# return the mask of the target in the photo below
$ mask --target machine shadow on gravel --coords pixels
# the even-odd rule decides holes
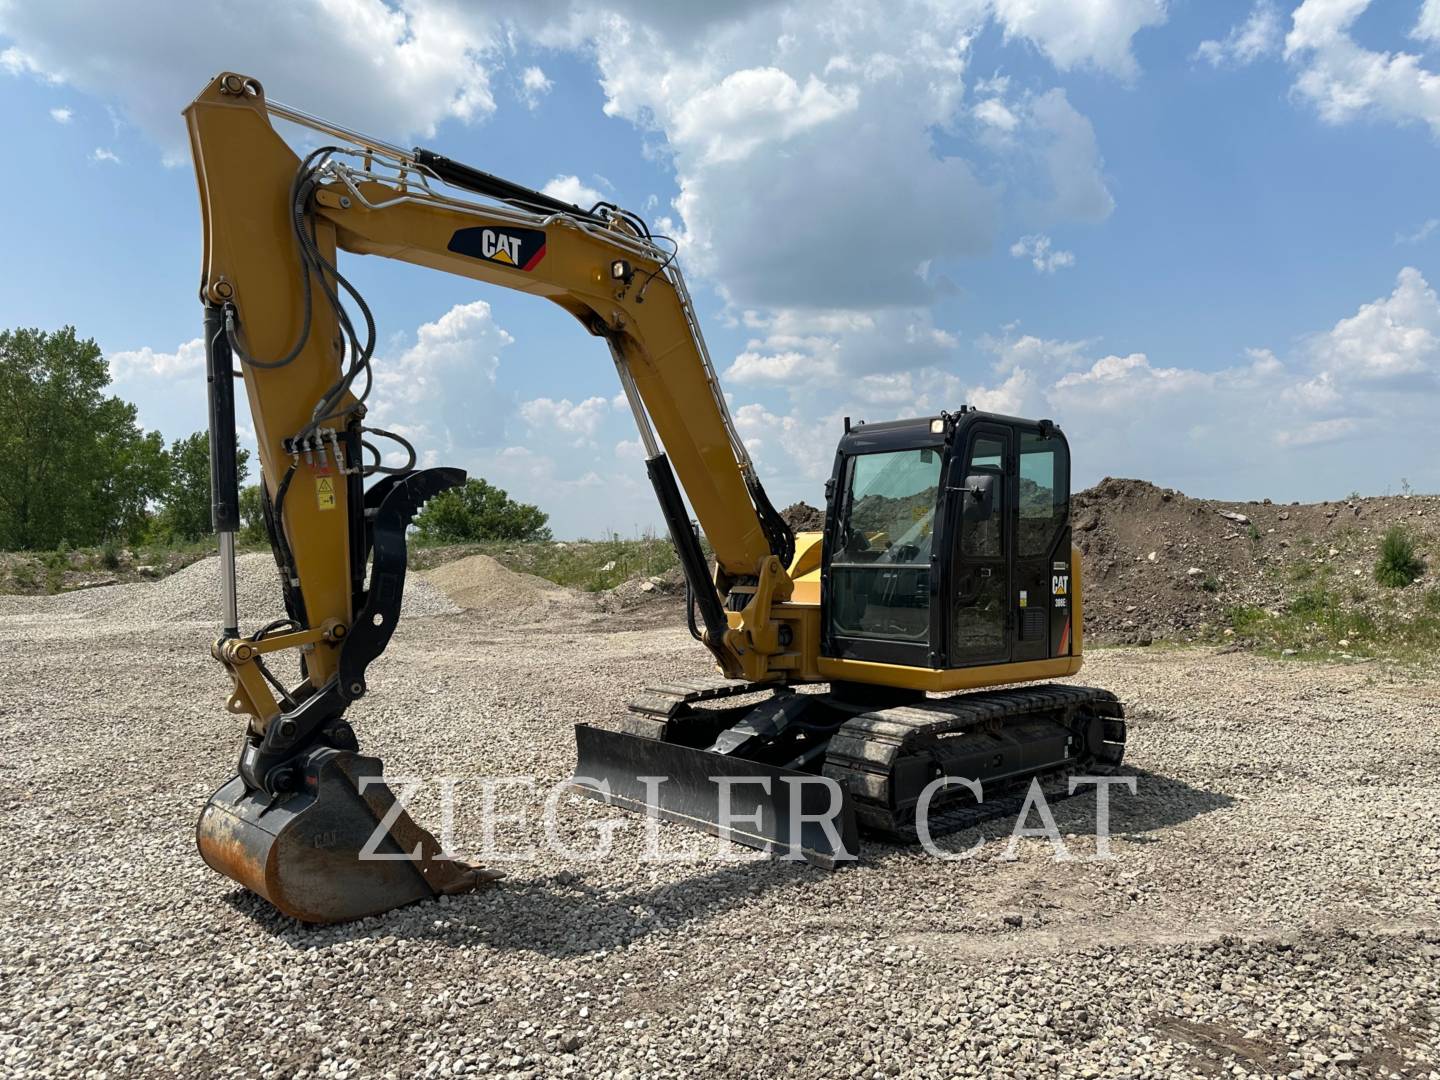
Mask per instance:
[[[497,887],[437,904],[427,902],[357,923],[311,928],[285,916],[249,892],[238,889],[224,896],[225,902],[268,933],[302,948],[379,936],[434,941],[457,946],[483,946],[504,952],[527,951],[558,958],[571,958],[622,947],[659,932],[696,924],[717,913],[825,873],[805,864],[758,856],[738,862],[693,866],[698,872],[681,880],[614,890],[586,884],[583,865],[572,879],[564,872],[530,880],[502,880]],[[1137,795],[1117,787],[1110,794],[1111,857],[1123,859],[1126,842],[1154,842],[1154,833],[1235,804],[1232,797],[1142,769],[1124,769],[1120,775],[1136,777]],[[995,860],[1016,827],[1020,798],[1003,800],[1005,811],[983,822],[947,831],[939,824],[933,834],[942,851],[960,851],[985,842],[975,859],[955,862],[952,872],[963,876],[967,861]],[[1049,800],[1059,836],[1084,841],[1094,836],[1096,816],[1095,788],[1081,788],[1075,796]],[[858,866],[887,873],[886,864],[931,859],[918,845],[902,845],[866,837]],[[1087,842],[1071,845],[1078,860],[1093,850]],[[1037,827],[1039,815],[1032,813],[1027,825]],[[856,870],[839,869],[841,877]]]

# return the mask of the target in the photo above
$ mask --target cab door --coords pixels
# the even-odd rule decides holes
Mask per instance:
[[[1073,589],[1071,581],[1069,509],[1069,460],[1067,443],[1060,431],[1052,425],[1017,425],[1015,429],[1016,462],[1014,495],[1013,566],[1015,596],[1016,632],[1013,655],[1016,661],[1044,659],[1070,653],[1070,605]]]
[[[969,428],[958,477],[949,484],[956,541],[953,551],[948,600],[948,636],[951,668],[1008,662],[1012,657],[1013,628],[1011,578],[1014,490],[1014,438],[1010,426],[984,421]]]

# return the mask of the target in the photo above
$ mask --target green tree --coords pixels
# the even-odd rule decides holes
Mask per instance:
[[[241,535],[245,540],[255,543],[263,542],[266,537],[260,484],[253,484],[240,489],[239,506],[241,522]]]
[[[547,526],[548,515],[535,506],[512,500],[505,491],[481,479],[469,479],[463,486],[446,491],[428,501],[415,520],[420,539],[426,542],[451,543],[496,540],[548,540],[552,536]]]
[[[166,481],[163,447],[157,435],[142,432],[134,406],[104,393],[110,374],[99,347],[92,339],[80,340],[72,326],[52,333],[30,328],[0,332],[0,503],[0,549],[30,549],[90,545],[134,535],[144,522],[147,505],[160,493]]]
[[[156,532],[161,539],[194,540],[212,533],[209,436],[207,432],[201,431],[172,443],[168,455],[169,475],[156,523]],[[247,474],[248,451],[240,449],[237,458],[237,478],[242,484]]]
[[[151,517],[151,505],[163,494],[169,477],[169,463],[162,435],[157,431],[140,433],[135,421],[135,406],[111,397],[101,410],[116,412],[113,423],[102,427],[101,452],[107,455],[113,466],[98,479],[96,493],[101,503],[110,509],[110,524],[99,538],[104,541],[122,537],[134,539],[142,535]]]

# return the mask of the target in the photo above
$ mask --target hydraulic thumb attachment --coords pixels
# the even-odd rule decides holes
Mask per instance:
[[[202,811],[197,827],[197,844],[206,864],[255,892],[285,914],[311,924],[355,920],[427,898],[473,890],[500,876],[447,856],[433,836],[415,823],[384,781],[381,760],[360,754],[354,731],[343,716],[348,704],[366,693],[365,669],[387,646],[400,614],[406,568],[405,530],[427,498],[464,481],[464,472],[456,469],[431,469],[390,475],[367,490],[350,526],[362,535],[361,566],[368,557],[371,570],[353,624],[330,626],[324,637],[312,631],[247,638],[226,637],[217,642],[213,653],[232,671],[239,696],[263,664],[262,654],[290,639],[320,637],[309,645],[339,648],[337,673],[316,690],[308,681],[286,696],[287,707],[251,728],[244,741],[236,775],[215,792]]]

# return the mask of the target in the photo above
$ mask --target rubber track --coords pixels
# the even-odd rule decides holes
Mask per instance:
[[[891,794],[896,768],[912,758],[923,758],[927,763],[943,757],[943,735],[979,733],[1038,720],[1055,720],[1067,724],[1081,709],[1103,717],[1104,743],[1098,752],[1047,772],[1042,779],[1079,768],[1109,770],[1119,765],[1124,753],[1125,729],[1123,707],[1111,692],[1096,688],[1047,684],[1006,690],[973,693],[869,712],[846,721],[828,744],[823,773],[847,790],[861,826],[909,842],[915,838],[914,806],[897,805]],[[970,810],[955,817],[981,820],[994,815],[994,809],[977,808],[963,789],[951,793],[950,805],[960,802]],[[938,815],[945,806],[938,796],[933,806]],[[1016,783],[1028,782],[1031,776],[1016,779]]]
[[[657,721],[668,721],[682,715],[686,708],[694,703],[783,688],[782,684],[772,682],[751,682],[715,676],[671,681],[642,691],[628,706],[630,712]]]

